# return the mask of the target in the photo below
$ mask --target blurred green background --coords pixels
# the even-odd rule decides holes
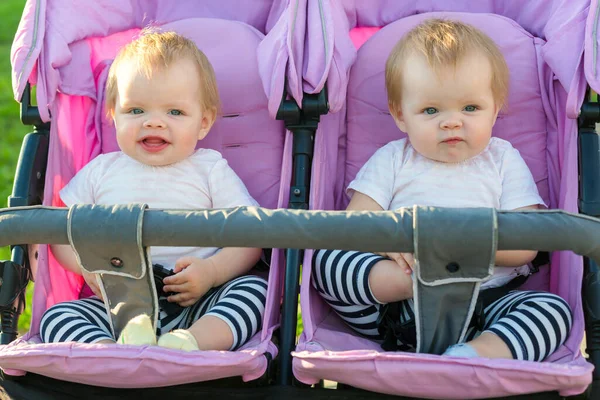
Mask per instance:
[[[10,48],[20,20],[25,2],[24,0],[0,0],[0,207],[6,207],[8,197],[12,190],[12,185],[21,143],[24,135],[30,131],[30,127],[22,125],[19,118],[19,104],[13,99],[11,79]],[[19,330],[22,334],[28,329],[30,320],[30,306],[19,319]],[[10,256],[9,249],[5,247],[0,249],[0,260],[7,260]],[[32,285],[28,289],[28,305],[30,305]]]

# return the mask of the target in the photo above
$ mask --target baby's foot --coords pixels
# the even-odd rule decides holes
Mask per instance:
[[[449,347],[443,354],[443,355],[447,356],[465,358],[470,358],[479,357],[479,355],[475,349],[470,345],[466,343],[459,343],[461,344],[456,344]]]
[[[157,345],[156,335],[149,316],[145,314],[142,314],[131,319],[122,330],[117,343],[121,344],[136,345]]]
[[[199,348],[196,340],[194,337],[188,330],[178,329],[160,336],[158,342],[158,346],[174,349],[189,351],[199,350]]]

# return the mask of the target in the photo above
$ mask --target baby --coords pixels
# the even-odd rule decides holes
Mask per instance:
[[[407,134],[407,138],[391,142],[379,149],[363,167],[347,189],[351,199],[347,210],[394,210],[415,205],[443,207],[490,207],[506,210],[536,209],[543,203],[527,165],[509,142],[490,136],[499,112],[507,98],[509,74],[504,58],[492,40],[474,27],[458,22],[433,19],[424,22],[406,34],[395,47],[387,60],[385,77],[390,112],[399,129]],[[313,283],[317,290],[347,324],[360,334],[378,341],[383,340],[376,322],[384,303],[400,302],[400,323],[414,319],[411,270],[414,262],[412,254],[391,253],[383,254],[318,250],[313,257]],[[550,293],[527,291],[510,291],[509,293],[484,305],[485,325],[482,332],[474,327],[469,330],[466,343],[451,346],[444,354],[449,356],[502,358],[542,361],[565,341],[572,324],[571,310],[564,300]],[[506,285],[518,276],[530,274],[527,264],[536,256],[536,251],[497,251],[494,276],[482,285],[482,290]],[[416,343],[401,343],[402,347],[414,347]]]
[[[215,75],[210,62],[192,41],[172,32],[148,32],[121,49],[109,70],[106,92],[106,107],[115,124],[117,141],[121,151],[100,155],[87,164],[59,193],[66,206],[78,203],[108,204],[145,203],[153,208],[174,209],[202,209],[257,205],[240,179],[217,150],[196,149],[196,144],[208,134],[216,118],[219,102]],[[265,306],[267,283],[263,278],[245,275],[260,258],[261,249],[245,248],[152,247],[151,260],[172,270],[176,274],[164,279],[164,292],[173,294],[159,299],[160,309],[158,325],[155,333],[147,315],[136,318],[125,327],[117,342],[126,344],[153,345],[186,350],[228,350],[238,348],[260,329]],[[58,304],[47,310],[42,319],[40,333],[44,342],[115,343],[95,276],[81,269],[70,246],[52,245],[51,251],[64,268],[81,275],[97,296]],[[165,307],[167,301],[182,307]]]

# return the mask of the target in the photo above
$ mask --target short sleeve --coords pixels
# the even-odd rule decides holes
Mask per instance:
[[[68,183],[60,192],[60,197],[67,207],[75,204],[95,204],[95,191],[94,189],[98,181],[100,162],[100,158],[95,158],[83,167]]]
[[[358,173],[356,177],[349,185],[347,189],[348,195],[352,197],[354,190],[370,197],[380,205],[384,210],[388,210],[393,198],[395,174],[395,157],[396,149],[392,142],[378,149],[368,161],[363,166]]]
[[[539,205],[546,206],[538,191],[533,177],[528,167],[516,149],[511,147],[505,153],[503,158],[501,167],[502,185],[502,194],[500,200],[500,209],[507,210],[512,210],[523,207],[535,205]]]
[[[220,158],[215,164],[211,170],[209,177],[209,189],[213,208],[229,208],[239,206],[259,206],[249,193],[243,182],[228,164],[224,158]]]

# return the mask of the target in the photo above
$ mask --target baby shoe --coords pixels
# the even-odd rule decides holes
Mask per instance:
[[[131,345],[157,345],[156,334],[149,316],[145,314],[141,314],[131,319],[122,330],[117,343]]]
[[[187,330],[182,329],[178,329],[160,336],[158,342],[158,346],[174,349],[186,351],[190,351],[199,350],[197,342],[193,335]]]
[[[464,343],[459,343],[461,344],[456,344],[449,347],[443,354],[443,355],[447,356],[465,358],[470,358],[479,357],[479,356],[475,349],[471,345]]]

